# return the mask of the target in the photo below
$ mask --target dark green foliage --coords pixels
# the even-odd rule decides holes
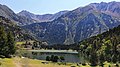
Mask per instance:
[[[53,62],[57,62],[59,58],[57,57],[59,56],[54,56]]]
[[[77,67],[75,66],[70,66],[73,67]]]
[[[7,43],[7,37],[3,27],[1,25],[0,27],[0,55],[5,55],[6,51],[7,46],[8,48]]]
[[[6,33],[3,27],[0,27],[0,55],[1,55],[5,57],[10,57],[11,54],[12,56],[15,52],[15,43],[14,38],[11,32],[8,32],[8,35],[7,32]]]
[[[116,62],[120,62],[120,58],[119,60],[120,56],[120,26],[117,27],[113,29],[110,29],[110,30],[101,34],[87,39],[80,42],[80,49],[82,52],[83,53],[89,57],[89,61],[92,63],[90,64],[94,66],[100,64],[102,64],[100,65],[104,64],[102,63],[106,61],[116,63]]]
[[[50,61],[50,57],[48,55],[46,58],[46,61]]]
[[[60,60],[63,61],[66,59],[62,56],[60,56]]]
[[[12,31],[13,36],[14,36],[16,41],[20,41],[31,40],[35,40],[33,36],[30,35],[30,31],[28,35],[28,33],[29,32],[24,29],[21,29],[21,27],[16,25],[16,24],[7,18],[0,16],[0,26],[3,26],[5,30],[5,31],[9,32],[7,31]]]
[[[53,61],[54,59],[54,55],[51,55],[51,56],[50,60]]]
[[[13,32],[8,32],[7,37],[7,46],[9,47],[8,51],[8,55],[9,53],[10,55],[15,53],[15,49],[16,51],[15,46],[15,42],[14,37],[12,33]]]
[[[46,61],[58,62],[59,58],[58,56],[51,55],[51,57],[47,56],[46,59]]]
[[[81,46],[77,44],[79,43],[76,43],[68,45],[63,44],[59,44],[47,45],[40,48],[44,48],[45,50],[45,48],[50,49],[54,48],[56,50],[69,50],[70,49],[75,50],[79,50],[80,49],[79,46]]]
[[[41,49],[41,47],[45,49],[46,48],[42,46],[46,46],[44,44],[43,45],[41,41],[34,41],[32,45],[32,49]]]
[[[90,59],[91,65],[96,66],[98,65],[98,57],[96,53],[94,53],[96,52],[92,53]]]

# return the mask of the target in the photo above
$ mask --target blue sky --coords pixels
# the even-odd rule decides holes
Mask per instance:
[[[22,10],[26,10],[33,13],[37,14],[41,14],[52,13],[52,14],[63,10],[72,10],[77,8],[83,6],[87,5],[91,3],[96,3],[105,2],[116,1],[120,2],[120,0],[0,0],[0,4],[7,5],[9,7],[16,13],[20,12]]]

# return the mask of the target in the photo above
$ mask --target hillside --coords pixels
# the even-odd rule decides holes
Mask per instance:
[[[110,29],[111,29],[118,26],[119,24],[120,26],[120,17],[116,15],[118,15],[120,14],[120,10],[118,9],[120,9],[119,4],[120,6],[120,2],[110,2],[108,3],[102,2],[100,3],[93,3],[88,5],[84,7],[80,7],[74,10],[68,12],[64,14],[60,17],[59,18],[52,21],[48,23],[37,23],[29,25],[23,26],[24,29],[28,29],[30,31],[41,40],[47,41],[50,44],[67,44],[67,45],[75,43],[81,41],[85,39],[102,33],[109,30]],[[45,25],[45,26],[42,25],[46,24]],[[104,6],[106,7],[103,7]]]
[[[6,32],[10,32],[9,31],[13,32],[14,36],[15,36],[15,40],[18,41],[32,40],[34,40],[34,37],[33,37],[26,32],[28,31],[23,30],[21,27],[17,26],[15,22],[13,22],[7,18],[0,16],[0,26],[3,26],[5,28]]]
[[[119,34],[120,30],[120,24],[119,26],[114,28],[115,29],[111,29],[108,31],[98,35],[84,40],[79,43],[81,52],[84,54],[82,55],[86,55],[90,62],[94,64],[103,63],[105,61],[112,62],[116,63],[117,61],[119,64],[120,60],[120,32]]]

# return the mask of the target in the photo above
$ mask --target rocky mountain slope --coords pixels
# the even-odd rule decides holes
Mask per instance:
[[[67,45],[75,43],[90,37],[104,32],[119,25],[120,25],[120,2],[110,2],[108,3],[102,2],[100,3],[93,3],[88,5],[84,7],[80,7],[76,9],[71,11],[67,11],[59,12],[55,14],[53,14],[37,15],[27,12],[28,11],[23,11],[17,14],[14,13],[11,9],[4,5],[0,5],[0,16],[7,18],[16,24],[22,26],[22,28],[27,29],[31,35],[35,36],[36,38],[43,41],[47,41],[50,44],[67,44]],[[42,23],[36,23],[38,22],[44,22]]]
[[[68,12],[69,11],[61,11],[57,13],[53,14],[37,15],[36,15],[24,10],[17,14],[13,12],[15,11],[13,11],[8,7],[5,5],[1,5],[0,3],[0,16],[2,16],[9,19],[14,22],[16,22],[16,24],[21,26],[28,25],[33,23],[42,22],[46,22],[51,21],[58,18],[59,17],[64,14]]]
[[[0,16],[0,26],[3,26],[4,27],[6,32],[11,31],[12,31],[12,32],[14,35],[16,41],[20,41],[31,40],[35,40],[35,38],[33,36],[29,35],[27,31],[22,29],[22,28],[16,25],[17,24],[13,22],[7,18]]]
[[[23,16],[24,16],[28,18],[36,20],[38,22],[43,22],[54,21],[52,20],[56,19],[62,15],[68,12],[69,11],[61,11],[57,13],[53,14],[48,14],[40,15],[36,15],[25,10],[24,10],[20,12],[16,15]]]
[[[15,22],[19,25],[25,25],[30,24],[35,22],[35,20],[28,18],[27,18],[23,16],[19,16],[13,12],[10,8],[5,5],[1,5],[0,3],[0,16],[2,16],[11,20],[14,22]]]
[[[103,2],[99,3],[94,3],[87,5],[88,6],[78,8],[72,11],[70,11],[64,14],[60,17],[59,18],[49,22],[50,23],[38,23],[25,26],[23,28],[27,29],[33,33],[35,35],[41,40],[45,40],[46,41],[50,44],[72,44],[76,42],[78,42],[85,39],[96,35],[104,32],[119,25],[120,25],[120,16],[119,18],[120,12],[120,2],[110,2],[108,3]]]

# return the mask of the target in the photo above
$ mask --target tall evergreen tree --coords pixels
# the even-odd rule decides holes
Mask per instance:
[[[4,55],[5,54],[5,50],[7,43],[7,39],[6,34],[3,27],[1,25],[0,27],[0,55]]]
[[[4,27],[0,26],[0,56],[9,57],[11,57],[9,56],[15,53],[15,44],[14,37],[11,32],[7,32],[9,33],[7,35],[4,29]]]
[[[7,36],[7,40],[8,50],[8,54],[11,55],[15,53],[15,42],[14,37],[12,33],[13,32],[8,32]]]

